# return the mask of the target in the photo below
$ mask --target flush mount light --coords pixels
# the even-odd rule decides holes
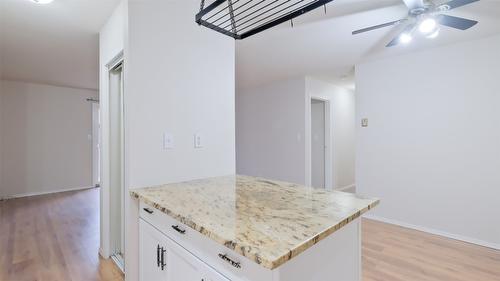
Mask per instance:
[[[406,44],[407,44],[411,42],[413,38],[412,37],[409,33],[404,33],[400,35],[399,40],[401,43]]]
[[[37,4],[48,4],[54,1],[52,0],[30,0],[33,2]]]
[[[432,18],[427,18],[420,23],[419,27],[419,31],[424,34],[430,34],[435,33],[435,32],[438,27],[438,25],[436,20]]]

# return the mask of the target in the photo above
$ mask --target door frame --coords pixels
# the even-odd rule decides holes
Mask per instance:
[[[100,207],[100,244],[99,253],[104,259],[112,258],[113,250],[111,232],[111,223],[110,166],[110,140],[109,136],[110,128],[109,108],[110,104],[109,95],[110,95],[109,82],[110,72],[119,65],[122,64],[122,81],[121,85],[122,95],[121,105],[122,109],[122,148],[121,152],[123,189],[122,210],[123,223],[127,220],[125,212],[127,203],[125,197],[128,184],[128,172],[126,153],[127,149],[126,144],[126,131],[127,123],[125,111],[126,111],[126,95],[124,87],[125,65],[124,54],[123,50],[116,54],[108,63],[101,65],[100,74],[100,100],[101,124],[100,128],[101,148],[100,152],[101,172]],[[124,236],[123,241],[126,245],[126,231],[122,231]],[[123,224],[123,229],[127,227]],[[120,269],[124,272],[124,267]],[[125,248],[121,250],[125,252]],[[123,261],[123,267],[125,266]]]
[[[312,116],[311,105],[313,100],[315,100],[323,102],[325,107],[325,118],[324,122],[325,126],[325,141],[324,139],[325,147],[324,154],[325,163],[324,167],[325,171],[324,178],[325,182],[324,185],[326,190],[335,190],[333,178],[333,152],[334,148],[333,139],[333,124],[332,120],[333,114],[333,108],[330,100],[321,97],[311,96],[307,98],[306,121],[306,181],[306,185],[312,186],[312,157],[311,148],[312,132],[311,128]]]
[[[119,153],[120,159],[119,166],[120,176],[120,196],[119,200],[120,210],[120,229],[112,229],[118,225],[116,225],[110,221],[110,255],[113,260],[122,271],[124,271],[124,256],[119,254],[124,254],[125,246],[125,198],[126,194],[125,181],[125,133],[124,116],[125,118],[124,109],[125,106],[124,101],[124,72],[123,59],[120,59],[109,66],[108,76],[114,72],[119,71],[119,94],[120,94],[118,107],[119,107],[119,115],[120,122],[119,133],[120,149]],[[110,215],[115,214],[112,212],[117,211],[111,209],[116,207],[116,205],[112,204],[112,197],[110,199]],[[120,244],[118,244],[118,237],[114,237],[113,234],[119,232],[120,236]],[[110,158],[110,169],[113,162]],[[114,193],[110,188],[110,195]],[[111,177],[109,187],[111,188]],[[121,252],[117,252],[119,248]]]

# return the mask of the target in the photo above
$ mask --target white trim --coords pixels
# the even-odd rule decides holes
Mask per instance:
[[[96,188],[93,186],[89,186],[91,187],[80,187],[65,189],[60,189],[47,191],[37,192],[33,192],[20,194],[12,195],[0,198],[0,200],[7,200],[11,199],[27,197],[43,195],[59,193],[65,192],[82,190]]]
[[[126,273],[124,271],[124,262],[123,258],[119,257],[116,255],[112,255],[111,258],[115,264],[121,271],[122,273]]]
[[[101,247],[99,247],[98,252],[100,256],[104,259],[106,259],[110,258],[109,256],[105,256],[104,251],[103,253],[103,248]]]
[[[117,54],[105,65],[108,70],[108,71],[113,69],[120,64],[123,63],[124,59],[123,61],[124,55],[124,51],[122,50]]]
[[[112,256],[111,218],[110,169],[110,160],[109,156],[110,148],[109,129],[110,131],[109,105],[110,98],[109,79],[109,72],[121,64],[122,70],[122,98],[121,103],[123,115],[125,112],[125,103],[124,76],[126,69],[123,49],[121,50],[105,65],[101,65],[100,80],[101,87],[99,95],[100,99],[101,119],[100,133],[101,155],[100,159],[101,163],[101,200],[100,204],[101,208],[100,216],[101,220],[100,226],[101,236],[100,255],[108,258]],[[123,138],[124,144],[122,148],[122,161],[124,173],[121,174],[124,176],[122,183],[124,187],[122,201],[124,201],[128,184],[126,160],[126,147],[127,143],[125,141],[127,132],[126,127],[127,120],[125,115],[122,120],[122,126],[124,133]],[[126,233],[124,233],[124,240],[126,241]],[[122,202],[122,207],[124,207],[125,202]],[[125,215],[123,210],[122,214]]]
[[[353,188],[357,185],[354,184],[350,184],[352,185],[349,185],[335,189],[337,191],[344,191],[348,189]]]
[[[363,214],[363,218],[382,222],[407,228],[440,236],[460,241],[477,245],[497,250],[500,250],[500,244],[494,243],[489,242],[474,238],[463,236],[425,227],[402,222],[395,220],[368,214],[364,215]]]

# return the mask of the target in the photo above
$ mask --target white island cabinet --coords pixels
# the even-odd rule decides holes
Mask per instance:
[[[162,233],[144,220],[140,220],[140,280],[146,280],[179,281],[229,281],[229,280],[204,263],[185,249],[167,237]]]
[[[347,193],[319,190],[293,184],[244,176],[227,176],[132,190],[131,195],[140,200],[140,237],[140,281],[147,281],[361,281],[361,234],[359,216],[378,204],[378,199],[368,199]]]

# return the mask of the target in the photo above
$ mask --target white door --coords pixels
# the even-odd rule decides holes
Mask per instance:
[[[167,259],[167,254],[166,237],[160,232],[146,222],[140,219],[140,228],[139,237],[140,241],[139,246],[139,254],[140,258],[139,262],[140,278],[141,281],[167,281],[167,274],[168,270]]]
[[[214,270],[215,269],[209,268],[207,267],[205,271],[204,269],[202,281],[231,281],[225,277]]]
[[[311,102],[311,183],[313,187],[320,188],[325,188],[325,148],[326,150],[325,141],[325,103],[324,101],[312,99]]]
[[[168,239],[167,255],[168,255],[167,269],[168,273],[168,281],[231,281],[219,273],[217,271],[170,239]]]
[[[189,252],[148,223],[141,218],[139,222],[140,231],[139,236],[140,241],[139,248],[139,254],[140,258],[139,265],[140,281],[231,281]]]
[[[203,276],[201,262],[200,260],[178,245],[174,241],[169,241],[167,249],[167,263],[168,281],[199,281],[203,280]]]

